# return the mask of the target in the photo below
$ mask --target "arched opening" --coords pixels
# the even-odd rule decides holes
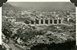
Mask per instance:
[[[59,18],[59,24],[61,24],[61,20]]]
[[[41,20],[41,24],[43,24],[43,20]]]
[[[36,19],[36,24],[39,24],[39,20]]]
[[[48,24],[48,20],[45,20],[45,24]]]
[[[34,24],[34,21],[31,21],[31,24]]]
[[[29,24],[29,21],[26,20],[25,23],[28,24]]]
[[[57,24],[57,20],[54,20],[54,24]]]
[[[50,20],[50,24],[52,24],[52,20]]]

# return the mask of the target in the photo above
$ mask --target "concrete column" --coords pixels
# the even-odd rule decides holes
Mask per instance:
[[[43,24],[45,24],[45,19],[43,19]]]
[[[39,24],[41,24],[41,19],[39,19]]]
[[[61,19],[61,24],[63,24],[63,19]]]
[[[52,24],[54,24],[54,19],[52,19]]]
[[[50,19],[48,19],[48,23],[50,26]]]
[[[59,24],[59,19],[57,19],[57,24]]]
[[[34,19],[34,25],[36,25],[36,19]]]

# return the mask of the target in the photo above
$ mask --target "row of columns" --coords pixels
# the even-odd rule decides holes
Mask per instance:
[[[64,20],[60,19],[34,19],[36,20],[32,22],[34,23],[31,22],[30,24],[40,24],[38,25],[45,24],[43,25],[48,24],[62,24],[62,21]]]

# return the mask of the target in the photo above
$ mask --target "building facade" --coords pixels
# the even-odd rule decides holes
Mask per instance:
[[[43,18],[39,19],[34,19],[32,22],[31,20],[29,24],[32,25],[56,25],[63,24],[63,18],[55,19],[46,18]],[[27,24],[27,23],[26,22],[26,24]]]

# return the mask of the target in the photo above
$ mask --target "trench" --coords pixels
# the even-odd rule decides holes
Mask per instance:
[[[75,50],[76,42],[74,41],[70,41],[68,42],[56,44],[55,43],[47,44],[38,44],[35,46],[31,47],[31,50]]]

